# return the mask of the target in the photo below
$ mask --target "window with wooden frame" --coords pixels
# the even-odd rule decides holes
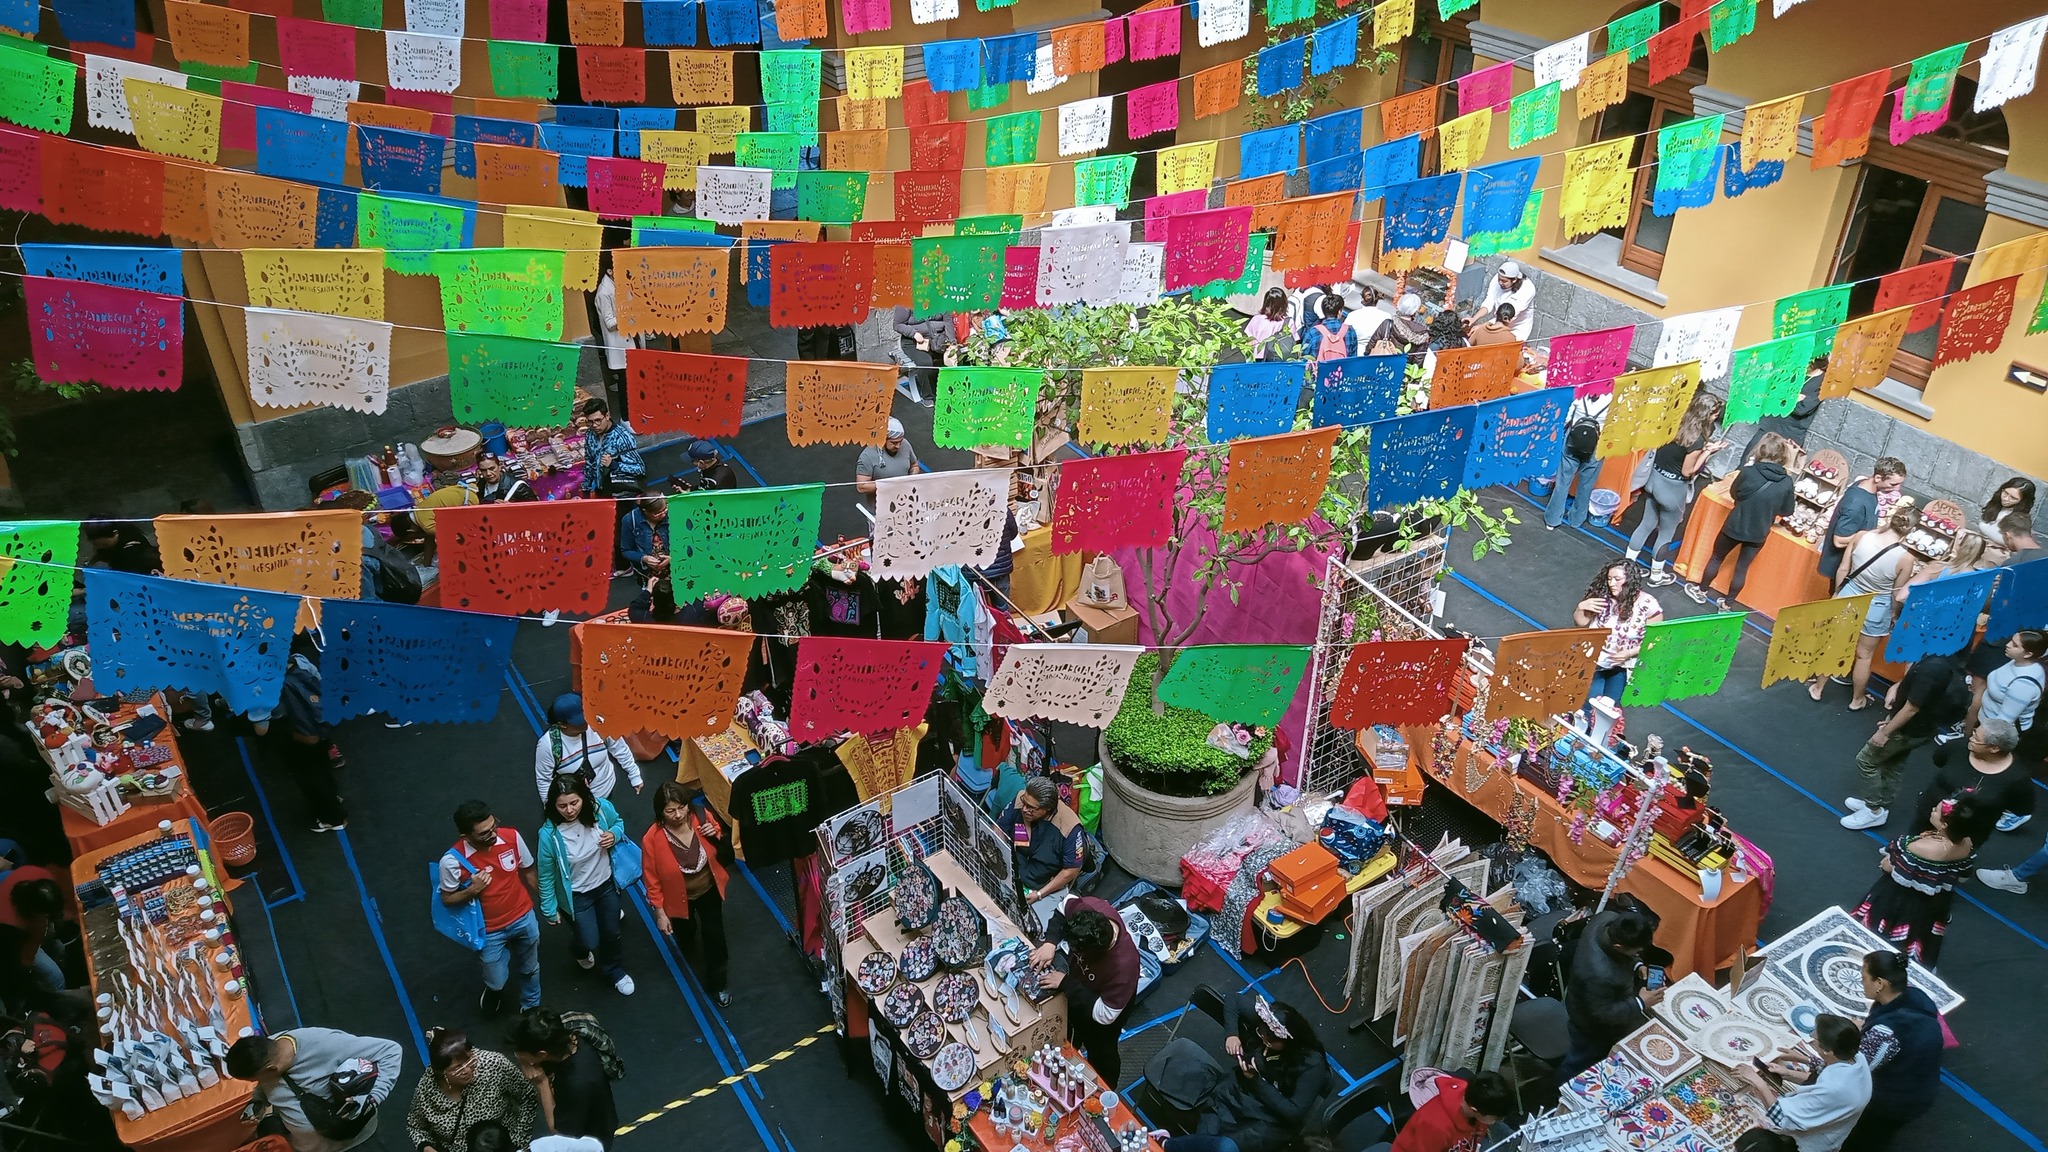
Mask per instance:
[[[1695,117],[1692,88],[1706,82],[1707,54],[1703,36],[1696,39],[1688,66],[1679,74],[1652,86],[1648,81],[1647,61],[1637,63],[1630,68],[1630,91],[1623,101],[1600,112],[1595,129],[1595,141],[1633,138],[1630,162],[1634,177],[1629,218],[1624,225],[1602,230],[1621,241],[1619,262],[1623,268],[1656,280],[1661,274],[1675,216],[1659,217],[1651,211],[1655,180],[1657,130]],[[1682,19],[1678,4],[1664,3],[1661,27],[1672,28]],[[1616,13],[1616,17],[1636,9],[1633,5]]]
[[[1403,95],[1434,86],[1439,87],[1438,123],[1457,117],[1457,94],[1453,82],[1474,70],[1475,61],[1469,28],[1475,14],[1470,10],[1447,21],[1418,11],[1416,33],[1402,41],[1396,93]],[[1421,172],[1434,172],[1438,157],[1436,136],[1432,133],[1425,142],[1421,165]]]
[[[1868,153],[1859,166],[1855,196],[1839,244],[1832,283],[1853,282],[1848,313],[1852,318],[1872,312],[1880,276],[1922,263],[1957,257],[1947,288],[1952,293],[1964,284],[1972,253],[1979,247],[1987,215],[1985,174],[2004,166],[2010,145],[2004,116],[1996,109],[1980,114],[1969,112],[1976,85],[1967,77],[1958,79],[1952,102],[1952,120],[1941,128],[1897,146],[1889,144],[1885,127],[1892,113],[1888,103],[1881,108]],[[1917,389],[1926,385],[1938,339],[1938,324],[1906,335],[1889,374],[1892,379]]]

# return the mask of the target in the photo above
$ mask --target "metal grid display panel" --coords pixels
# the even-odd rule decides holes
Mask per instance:
[[[1299,785],[1306,794],[1316,795],[1343,788],[1363,772],[1364,763],[1355,746],[1353,732],[1330,725],[1329,710],[1351,645],[1362,642],[1442,638],[1441,634],[1381,590],[1369,577],[1383,572],[1410,580],[1427,559],[1415,556],[1417,567],[1394,563],[1368,569],[1364,574],[1333,558],[1326,569],[1316,645],[1310,674],[1309,727],[1298,769]],[[1434,571],[1441,566],[1443,553],[1439,542],[1430,574],[1418,586],[1427,612],[1427,594],[1434,586]],[[1366,611],[1377,617],[1378,626],[1361,628],[1359,616]]]

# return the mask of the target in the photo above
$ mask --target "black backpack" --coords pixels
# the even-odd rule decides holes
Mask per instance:
[[[1602,423],[1596,418],[1588,414],[1569,424],[1565,437],[1565,449],[1574,460],[1588,461],[1593,458],[1601,439]]]
[[[424,589],[417,569],[409,557],[390,543],[381,541],[364,549],[363,561],[373,578],[373,587],[377,600],[406,604],[418,604]]]

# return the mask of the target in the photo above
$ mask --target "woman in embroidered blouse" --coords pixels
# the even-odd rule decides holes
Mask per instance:
[[[419,1152],[464,1152],[470,1130],[490,1120],[504,1124],[515,1148],[528,1147],[538,1105],[536,1090],[509,1058],[497,1052],[475,1049],[462,1031],[438,1027],[427,1034],[431,1067],[420,1077],[406,1121],[408,1139]]]
[[[1628,681],[1630,671],[1636,664],[1648,626],[1663,619],[1663,611],[1656,597],[1643,588],[1641,567],[1625,559],[1614,559],[1599,569],[1573,614],[1578,628],[1608,628],[1608,635],[1597,658],[1590,697],[1606,696],[1618,704]]]
[[[1880,858],[1881,875],[1851,915],[1929,969],[1936,966],[1952,908],[1955,885],[1972,874],[1977,848],[1992,833],[1999,807],[1967,794],[1935,804],[1929,816],[1933,826],[1926,832],[1902,835],[1884,846]]]
[[[720,1006],[730,1006],[731,998],[727,988],[728,952],[722,907],[728,874],[718,857],[721,829],[709,812],[693,804],[693,792],[679,781],[666,781],[657,788],[653,804],[656,820],[642,839],[643,867],[648,899],[659,931],[671,939],[685,956],[696,953],[692,963]]]

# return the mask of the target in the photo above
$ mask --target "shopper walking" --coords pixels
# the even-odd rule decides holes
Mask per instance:
[[[657,786],[654,798],[655,822],[641,839],[648,901],[659,932],[670,939],[693,965],[705,987],[722,1007],[732,1004],[728,988],[728,946],[723,917],[723,899],[729,876],[719,857],[723,833],[714,816],[694,802],[690,789],[673,779]]]
[[[1283,288],[1275,287],[1267,291],[1262,299],[1260,310],[1246,321],[1243,331],[1252,350],[1251,357],[1255,361],[1287,359],[1295,347],[1295,341],[1287,293]]]
[[[1974,796],[1966,795],[1931,806],[1926,830],[1904,834],[1887,843],[1880,852],[1880,875],[1850,915],[1912,958],[1932,969],[1938,962],[1953,904],[1955,886],[1973,873],[1977,847],[1991,834],[1998,811]]]
[[[1863,993],[1873,1004],[1863,1024],[1860,1049],[1872,1071],[1872,1098],[1846,1140],[1844,1152],[1882,1152],[1905,1125],[1929,1110],[1940,1087],[1944,1034],[1936,1005],[1924,991],[1910,986],[1908,958],[1896,951],[1875,951],[1865,955],[1862,971]]]
[[[1989,886],[2000,890],[2022,895],[2028,893],[2030,879],[2048,866],[2048,842],[2044,842],[2042,848],[2010,869],[1979,869],[1976,873],[1977,879]]]
[[[581,777],[564,772],[549,787],[539,839],[540,912],[550,926],[568,917],[574,932],[576,963],[586,970],[601,962],[604,973],[622,995],[632,995],[636,985],[622,965],[620,885],[639,878],[615,876],[613,850],[626,836],[625,826],[609,801],[594,797]]]
[[[328,726],[320,714],[320,669],[304,653],[294,651],[289,658],[278,705],[271,714],[260,719],[252,716],[252,727],[259,736],[269,736],[272,749],[285,764],[303,798],[314,832],[325,833],[346,828],[346,810],[335,776],[335,757]]]
[[[535,1008],[523,1014],[511,1031],[511,1042],[518,1064],[537,1090],[541,1112],[550,1130],[561,1137],[594,1138],[609,1150],[620,1122],[611,1084],[624,1073],[609,1038],[593,1018],[581,1013],[564,1014]]]
[[[1639,656],[1648,626],[1663,619],[1663,609],[1653,594],[1642,588],[1642,569],[1625,558],[1609,561],[1595,575],[1582,600],[1574,607],[1574,621],[1579,628],[1605,628],[1608,633],[1597,659],[1589,698],[1605,697],[1618,704]]]
[[[1721,610],[1740,599],[1750,565],[1767,541],[1773,523],[1792,514],[1796,503],[1795,481],[1789,469],[1797,447],[1775,434],[1767,434],[1758,445],[1757,459],[1737,472],[1729,490],[1733,503],[1713,547],[1710,561],[1698,584],[1686,584],[1685,593],[1698,604],[1712,603]],[[1729,553],[1738,552],[1726,599],[1712,596],[1712,587]]]
[[[1833,598],[1849,598],[1869,594],[1872,598],[1859,632],[1849,684],[1853,692],[1847,709],[1857,712],[1869,706],[1867,689],[1876,650],[1890,631],[1897,614],[1892,593],[1908,583],[1918,561],[1905,546],[1905,538],[1918,524],[1919,512],[1908,500],[1900,499],[1878,526],[1858,534],[1850,545],[1845,562],[1839,569]],[[1816,676],[1808,681],[1809,696],[1818,703],[1823,699],[1828,679],[1842,682],[1840,677]]]
[[[1344,325],[1344,305],[1342,299],[1333,292],[1321,297],[1319,319],[1305,329],[1302,348],[1306,359],[1318,363],[1354,357],[1358,354],[1357,334]]]
[[[1675,582],[1676,578],[1668,569],[1667,548],[1677,536],[1692,497],[1692,482],[1708,459],[1727,445],[1712,434],[1725,408],[1721,399],[1710,392],[1698,392],[1680,422],[1675,439],[1656,449],[1649,461],[1641,518],[1624,551],[1624,556],[1650,568],[1649,584],[1658,588]]]
[[[501,826],[485,802],[469,799],[456,808],[452,817],[460,837],[440,859],[439,894],[444,905],[457,908],[474,901],[481,905],[485,935],[479,954],[484,988],[478,1005],[487,1016],[502,1010],[504,988],[512,972],[518,972],[518,1006],[522,1011],[540,1003],[539,925],[533,896],[539,890],[535,858],[518,830]]]
[[[545,799],[555,778],[564,772],[580,776],[597,799],[609,799],[621,771],[637,794],[644,786],[640,765],[623,738],[598,736],[588,730],[581,695],[570,693],[557,696],[549,708],[550,727],[536,742],[534,771],[538,794]]]
[[[430,1068],[420,1076],[406,1120],[407,1136],[416,1152],[463,1152],[475,1127],[492,1122],[504,1125],[515,1149],[529,1145],[539,1104],[536,1089],[510,1058],[497,1052],[474,1048],[465,1032],[448,1028],[433,1028],[426,1033]]]
[[[1096,897],[1071,896],[1048,922],[1044,942],[1031,954],[1042,973],[1041,985],[1066,992],[1069,1033],[1106,1084],[1120,1085],[1119,1027],[1135,996],[1140,973],[1138,952],[1113,905]],[[1064,973],[1052,967],[1056,954],[1064,952],[1069,963]]]
[[[1553,530],[1566,523],[1581,528],[1588,518],[1592,494],[1602,463],[1596,456],[1603,429],[1611,407],[1612,393],[1576,397],[1567,408],[1561,460],[1552,491],[1545,508],[1544,521],[1546,528]],[[1574,499],[1573,491],[1575,483],[1579,489]]]
[[[1849,811],[1841,821],[1844,827],[1861,830],[1885,824],[1906,762],[1914,750],[1928,743],[1949,723],[1959,720],[1967,709],[1968,693],[1960,656],[1930,656],[1914,663],[1885,696],[1889,714],[1855,757],[1862,781],[1860,793],[1845,800]]]
[[[309,1027],[284,1031],[271,1036],[246,1036],[236,1040],[227,1053],[224,1069],[231,1078],[257,1084],[252,1106],[255,1116],[276,1116],[294,1152],[342,1152],[368,1141],[376,1132],[380,1107],[395,1088],[404,1053],[397,1043],[324,1028]]]

